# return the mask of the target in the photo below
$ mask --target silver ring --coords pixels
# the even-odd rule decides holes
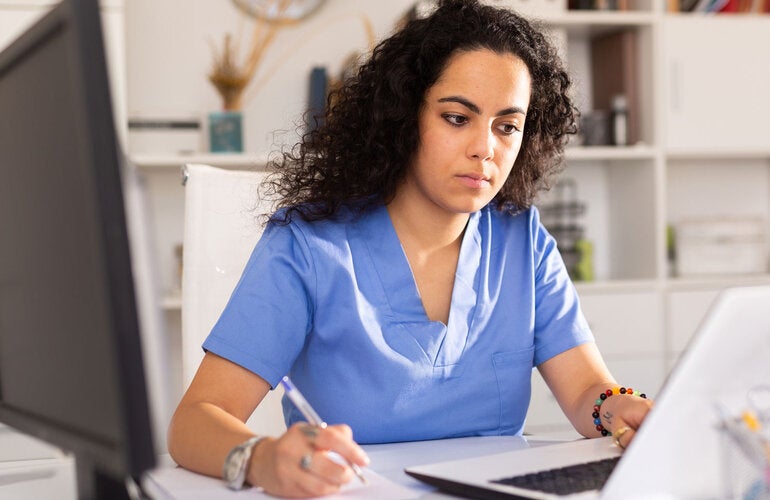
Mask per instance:
[[[300,468],[304,470],[308,470],[311,468],[312,464],[312,458],[311,454],[307,454],[303,455],[300,461]]]
[[[312,440],[315,440],[317,437],[319,432],[319,428],[315,426],[308,425],[304,425],[300,427],[300,431],[307,437]]]

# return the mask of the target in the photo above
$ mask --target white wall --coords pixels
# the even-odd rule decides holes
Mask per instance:
[[[221,46],[224,34],[230,31],[235,37],[240,31],[243,45],[248,43],[253,23],[228,0],[130,0],[125,4],[126,22],[127,82],[128,115],[132,118],[203,118],[208,112],[219,110],[221,105],[218,95],[206,76],[212,60],[211,41]],[[285,28],[278,35],[265,56],[244,103],[245,149],[247,153],[263,154],[272,150],[274,131],[287,130],[293,132],[306,107],[310,72],[313,66],[324,65],[334,76],[338,73],[345,58],[353,52],[366,50],[368,42],[362,16],[370,21],[378,39],[388,34],[397,20],[412,5],[412,0],[328,0],[317,12],[298,25]],[[279,140],[294,142],[294,134]]]

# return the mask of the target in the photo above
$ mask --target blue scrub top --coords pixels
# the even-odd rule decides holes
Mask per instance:
[[[287,225],[268,225],[222,315],[202,347],[261,376],[275,388],[287,373],[325,422],[349,424],[359,444],[433,439],[477,435],[521,435],[530,398],[531,369],[559,353],[594,339],[579,308],[578,299],[552,237],[545,230],[534,207],[513,217],[489,206],[471,215],[463,238],[454,285],[448,324],[428,320],[407,260],[384,205],[356,216],[345,210],[334,220],[307,222],[297,218]],[[284,396],[283,405],[287,426],[305,419]]]

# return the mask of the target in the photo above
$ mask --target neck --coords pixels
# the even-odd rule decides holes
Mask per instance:
[[[450,213],[434,205],[411,203],[404,197],[396,196],[386,207],[401,243],[423,252],[430,253],[451,247],[459,247],[466,226],[470,216],[466,213]]]

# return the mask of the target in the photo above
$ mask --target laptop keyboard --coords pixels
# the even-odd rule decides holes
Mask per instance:
[[[620,456],[606,459],[533,473],[495,480],[491,482],[527,489],[540,491],[553,494],[564,495],[601,489],[620,458]]]

